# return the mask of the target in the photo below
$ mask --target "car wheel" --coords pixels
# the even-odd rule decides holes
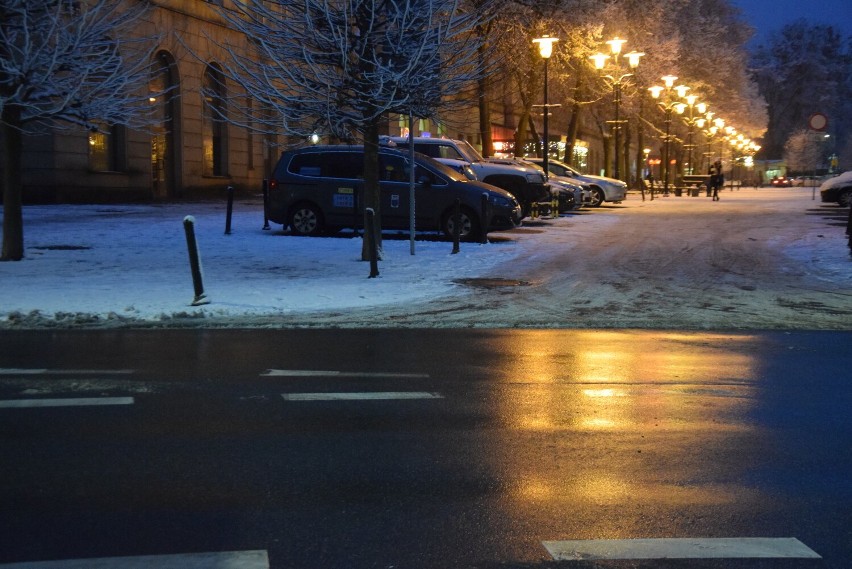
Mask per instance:
[[[589,205],[593,207],[599,207],[603,202],[605,198],[604,194],[602,189],[598,188],[592,188],[591,193],[591,200]]]
[[[460,230],[459,232],[460,240],[475,240],[480,234],[479,220],[471,211],[466,208],[461,208],[459,215]],[[452,210],[445,215],[442,225],[445,235],[451,239],[454,237],[455,219]]]
[[[838,204],[842,207],[852,207],[852,189],[848,189],[839,194],[838,199]]]
[[[290,217],[290,227],[292,235],[305,236],[314,236],[320,234],[323,230],[323,222],[322,215],[318,207],[312,204],[304,203],[306,204],[300,204],[293,208]]]

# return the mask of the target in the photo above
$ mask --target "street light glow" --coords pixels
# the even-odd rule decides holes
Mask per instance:
[[[621,39],[616,36],[616,37],[605,42],[610,45],[611,52],[614,56],[620,54],[623,44],[626,43],[626,40]]]
[[[547,59],[551,57],[553,50],[553,44],[559,40],[556,38],[546,35],[542,37],[534,39],[532,42],[538,44],[539,52],[542,58]]]
[[[643,52],[631,51],[624,55],[628,59],[628,63],[631,69],[636,69],[640,62],[640,58],[646,54]]]
[[[594,61],[595,68],[598,70],[602,70],[610,56],[602,53],[597,53],[589,57]]]

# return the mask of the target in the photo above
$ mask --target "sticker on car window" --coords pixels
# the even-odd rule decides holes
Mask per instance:
[[[339,208],[354,208],[354,194],[342,194],[338,193],[333,195],[333,206]]]

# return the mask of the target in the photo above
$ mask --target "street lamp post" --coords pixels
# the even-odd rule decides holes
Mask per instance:
[[[594,61],[595,67],[598,71],[602,71],[606,64],[607,60],[611,58],[615,69],[613,74],[609,74],[602,76],[608,80],[613,92],[614,100],[615,118],[612,122],[615,148],[613,173],[615,178],[620,179],[620,129],[622,121],[620,117],[620,109],[622,97],[622,85],[627,78],[633,75],[633,71],[638,67],[640,59],[645,53],[634,51],[621,55],[622,48],[626,41],[617,37],[606,42],[610,47],[610,55],[599,53],[589,57]],[[629,71],[622,73],[623,61],[622,57],[626,58]]]
[[[549,178],[549,166],[548,162],[549,156],[549,137],[548,124],[549,110],[551,106],[548,99],[548,63],[553,51],[553,45],[559,39],[545,35],[544,37],[534,39],[533,43],[538,44],[539,52],[544,61],[543,116],[543,143],[542,160],[545,178]]]
[[[662,78],[665,86],[653,86],[649,88],[652,96],[657,101],[660,108],[664,110],[665,114],[664,162],[664,195],[669,195],[670,161],[670,153],[671,131],[672,113],[679,104],[671,95],[672,89],[677,93],[679,97],[683,98],[689,88],[683,85],[674,86],[674,82],[677,80],[677,76],[667,75]],[[659,98],[664,94],[666,95],[663,99]]]
[[[684,97],[686,104],[682,103],[675,108],[680,115],[688,108],[690,113],[684,120],[688,127],[687,134],[687,144],[683,146],[688,150],[687,163],[688,165],[687,174],[694,174],[693,155],[693,150],[696,146],[694,142],[694,126],[698,125],[701,129],[705,120],[702,116],[706,111],[706,105],[703,103],[697,103],[697,96],[693,94]],[[699,115],[697,118],[694,114],[694,109],[698,110]]]

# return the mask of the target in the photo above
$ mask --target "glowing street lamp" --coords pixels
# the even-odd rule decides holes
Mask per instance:
[[[598,71],[603,71],[606,66],[607,61],[611,59],[615,70],[613,74],[602,75],[608,82],[610,87],[613,91],[614,97],[615,120],[612,121],[613,127],[615,151],[614,156],[614,166],[613,173],[615,178],[620,178],[620,130],[622,121],[620,117],[620,109],[622,93],[622,86],[626,79],[633,75],[633,71],[638,67],[640,59],[645,53],[633,51],[622,55],[622,49],[627,40],[616,37],[605,42],[610,48],[610,54],[599,53],[589,56]],[[625,58],[628,66],[623,68]]]
[[[549,143],[548,120],[550,106],[548,99],[548,62],[553,52],[553,44],[560,40],[557,38],[546,35],[540,38],[533,39],[533,43],[538,45],[539,53],[544,61],[544,83],[543,96],[544,100],[543,109],[543,134],[544,140],[542,158],[545,179],[549,178],[549,166],[548,162],[549,154]]]
[[[679,114],[683,112],[685,105],[672,97],[672,93],[673,89],[681,99],[684,97],[689,89],[689,87],[683,85],[673,86],[678,77],[671,75],[666,75],[661,78],[665,86],[653,86],[648,89],[660,107],[665,113],[664,163],[664,195],[668,195],[669,191],[670,165],[669,155],[670,153],[672,112],[680,109]]]

